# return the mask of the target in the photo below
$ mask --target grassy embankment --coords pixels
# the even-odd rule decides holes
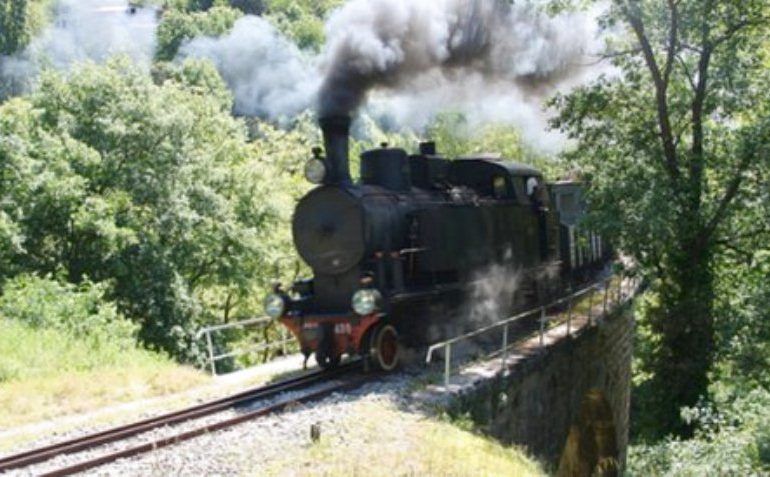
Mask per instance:
[[[374,477],[381,476],[517,476],[521,477],[546,475],[539,465],[517,448],[505,447],[493,440],[465,430],[463,426],[436,420],[427,416],[399,410],[394,405],[375,402],[361,402],[353,413],[332,429],[324,429],[319,442],[303,447],[297,447],[285,461],[274,463],[266,469],[260,469],[265,475],[278,476],[294,475],[317,476],[345,475]],[[245,469],[246,476],[253,473]]]
[[[0,323],[0,391],[0,429],[22,424],[95,409],[111,404],[180,391],[207,380],[205,375],[190,368],[180,366],[165,357],[140,349],[122,349],[107,342],[97,346],[61,331],[50,329],[35,329],[14,320],[2,319]]]
[[[175,392],[206,381],[207,375],[191,368],[180,366],[165,356],[142,349],[135,343],[136,327],[116,312],[114,306],[103,299],[104,287],[87,283],[79,287],[60,284],[53,280],[22,275],[6,285],[0,300],[0,410],[0,429],[99,408],[111,404]]]

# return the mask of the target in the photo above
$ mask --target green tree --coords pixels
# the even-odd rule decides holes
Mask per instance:
[[[15,52],[28,42],[27,20],[28,10],[28,0],[0,0],[0,54],[8,55]]]
[[[239,10],[226,6],[215,6],[205,11],[198,11],[188,12],[183,10],[171,9],[165,13],[157,31],[157,39],[156,60],[163,61],[172,61],[179,49],[184,42],[201,35],[210,36],[218,36],[228,32],[243,13]]]
[[[140,338],[147,346],[165,349],[178,358],[190,359],[191,337],[201,324],[257,312],[257,300],[247,300],[266,288],[276,256],[289,248],[286,229],[293,177],[284,171],[287,152],[269,158],[247,141],[245,126],[229,114],[233,102],[211,63],[191,60],[169,72],[160,86],[125,60],[113,60],[106,66],[84,65],[67,75],[45,74],[38,92],[28,99],[14,99],[0,108],[0,240],[13,246],[0,252],[5,278],[22,272],[57,273],[73,284],[88,280],[110,283],[119,311],[141,325]]]
[[[324,25],[326,18],[331,11],[343,3],[339,0],[329,0],[315,1],[303,0],[299,1],[279,0],[267,0],[266,5],[267,16],[276,26],[280,30],[295,42],[302,49],[320,50],[325,40]]]
[[[608,55],[619,72],[555,100],[560,112],[555,124],[578,141],[575,150],[568,155],[583,170],[592,187],[591,200],[604,231],[619,240],[621,248],[632,254],[652,279],[655,298],[649,317],[652,334],[648,410],[662,432],[691,430],[678,418],[681,406],[692,406],[707,392],[708,376],[715,358],[715,266],[726,252],[725,244],[735,244],[742,237],[768,233],[767,215],[754,223],[738,225],[743,215],[752,208],[761,189],[759,177],[766,177],[770,139],[770,82],[766,65],[769,11],[765,1],[663,0],[615,0],[604,22],[620,34],[609,45]]]
[[[20,50],[26,46],[33,36],[37,34],[47,24],[50,0],[0,0],[0,55],[10,55]]]

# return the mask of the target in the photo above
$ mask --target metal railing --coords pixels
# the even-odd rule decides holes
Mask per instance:
[[[285,356],[287,352],[287,346],[296,340],[292,335],[290,335],[285,327],[281,326],[280,331],[281,337],[280,341],[261,343],[252,347],[240,349],[217,355],[215,353],[213,344],[212,333],[224,330],[236,328],[243,328],[268,323],[275,321],[268,317],[259,317],[226,324],[211,326],[200,329],[194,338],[199,341],[205,334],[208,351],[208,363],[210,367],[212,375],[216,376],[216,362],[225,359],[252,353],[280,348]]]
[[[434,353],[440,349],[444,349],[444,386],[448,386],[450,382],[452,365],[452,347],[459,343],[491,332],[502,328],[502,341],[500,349],[487,356],[501,354],[501,368],[505,369],[510,346],[509,339],[509,329],[512,324],[517,323],[529,317],[539,314],[539,346],[542,350],[545,346],[545,337],[550,328],[549,323],[554,322],[562,324],[566,321],[566,335],[572,335],[572,322],[575,316],[575,305],[587,297],[588,302],[586,318],[589,326],[593,326],[597,320],[603,319],[607,314],[610,301],[614,302],[616,308],[625,300],[629,300],[635,296],[640,281],[634,279],[624,280],[622,276],[612,275],[565,297],[548,304],[528,310],[498,322],[432,345],[428,348],[426,356],[426,363],[431,363]],[[597,292],[603,294],[601,312],[598,316],[594,318],[594,297]],[[567,309],[548,317],[548,310],[565,305]],[[610,284],[614,278],[618,278],[617,288],[614,294]],[[533,334],[528,334],[525,338],[531,338]]]

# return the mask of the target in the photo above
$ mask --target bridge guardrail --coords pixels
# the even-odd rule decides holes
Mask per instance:
[[[219,325],[208,326],[201,329],[195,334],[195,339],[198,340],[205,335],[208,351],[208,364],[210,367],[212,375],[216,377],[216,362],[224,359],[251,353],[280,348],[285,356],[289,344],[295,341],[294,335],[290,335],[285,327],[280,327],[281,339],[275,342],[264,342],[251,347],[241,349],[217,355],[215,355],[213,346],[212,333],[228,329],[248,327],[271,322],[273,318],[267,317],[258,317],[236,322]]]
[[[610,302],[614,301],[615,307],[619,306],[624,300],[630,300],[635,295],[639,285],[639,280],[630,278],[625,283],[622,276],[613,274],[561,299],[523,312],[495,323],[432,345],[428,349],[426,355],[426,364],[431,363],[434,353],[440,349],[444,349],[444,386],[448,386],[450,382],[452,363],[452,347],[461,342],[502,328],[502,339],[501,348],[487,356],[501,354],[501,369],[505,368],[509,349],[512,343],[509,343],[509,328],[512,324],[539,313],[539,344],[542,349],[545,345],[545,336],[548,329],[548,323],[556,321],[562,324],[565,320],[567,324],[567,335],[572,335],[572,323],[576,303],[587,296],[589,301],[586,318],[590,326],[594,325],[596,318],[600,319],[606,316]],[[601,314],[597,318],[593,317],[595,293],[603,291]],[[548,317],[547,310],[566,304],[567,310]],[[611,283],[614,278],[619,278],[616,291],[611,290]],[[526,338],[532,337],[531,333]],[[566,320],[562,315],[566,314]]]

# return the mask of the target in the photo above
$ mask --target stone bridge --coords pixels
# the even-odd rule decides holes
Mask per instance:
[[[591,321],[584,316],[573,321],[568,329],[566,323],[550,328],[542,342],[539,336],[521,342],[507,357],[504,365],[499,357],[464,369],[454,376],[451,385],[431,387],[427,393],[441,398],[451,415],[469,415],[484,432],[507,444],[518,445],[545,463],[550,473],[567,476],[620,475],[625,465],[629,426],[629,413],[634,322],[629,299],[608,307],[607,314]],[[601,314],[603,307],[599,305],[596,315]]]

